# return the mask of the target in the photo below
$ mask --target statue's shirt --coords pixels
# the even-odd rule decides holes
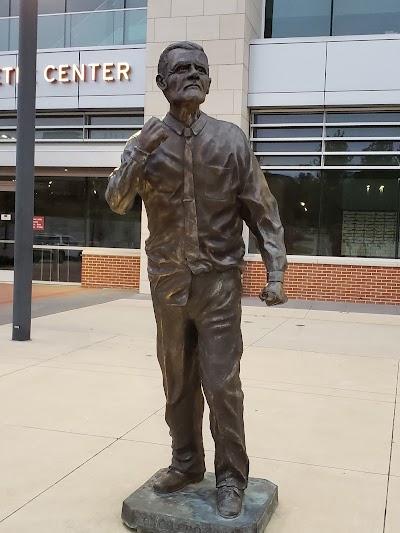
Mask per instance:
[[[137,146],[137,135],[129,138],[122,156],[120,167],[114,170],[110,177],[106,198],[112,209],[122,215],[131,205],[137,193],[141,196],[146,208],[150,235],[146,242],[146,252],[148,256],[148,269],[153,295],[170,304],[182,305],[186,303],[190,287],[191,276],[212,270],[223,271],[235,268],[243,269],[245,248],[242,233],[244,220],[256,237],[262,257],[269,272],[283,272],[287,266],[282,227],[276,202],[269,189],[266,180],[243,132],[236,125],[208,117],[205,113],[201,113],[199,118],[190,128],[186,128],[169,114],[163,119],[169,136],[152,154],[146,156]]]

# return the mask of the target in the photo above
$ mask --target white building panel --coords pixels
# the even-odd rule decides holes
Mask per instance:
[[[15,109],[16,87],[16,78],[17,56],[14,54],[0,54],[0,110],[4,110]]]
[[[265,43],[252,45],[250,49],[250,66],[249,91],[251,95],[259,93],[323,93],[325,85],[326,42],[306,43],[270,44],[266,41]],[[297,105],[294,98],[292,105]]]
[[[279,93],[250,93],[248,97],[248,105],[250,108],[273,107],[286,107],[299,106],[303,107],[314,106],[324,106],[324,92],[305,92],[299,93],[281,92]]]
[[[145,48],[139,48],[137,49],[101,50],[83,51],[80,52],[80,65],[85,65],[88,70],[88,65],[98,65],[95,82],[93,79],[93,67],[90,67],[90,73],[88,73],[85,81],[79,81],[79,93],[80,97],[95,96],[114,96],[137,95],[144,95],[145,91]],[[118,107],[130,106],[130,103],[125,101],[122,106],[120,100]]]
[[[145,47],[125,48],[86,50],[80,50],[45,52],[39,52],[37,56],[37,109],[41,110],[64,109],[72,109],[119,108],[123,107],[138,108],[144,108],[145,78]],[[0,54],[0,110],[15,110],[17,106],[17,85],[16,78],[17,54]]]
[[[89,167],[93,168],[106,167],[113,168],[119,165],[122,151],[125,143],[83,143],[81,144],[56,142],[58,143],[37,143],[35,149],[35,167]],[[0,156],[1,166],[10,167],[15,167],[16,161],[16,144],[0,143]]]
[[[366,105],[399,105],[400,101],[400,90],[390,91],[385,91],[381,90],[375,91],[368,90],[364,91],[344,91],[326,92],[325,97],[325,106],[352,106],[356,107]]]
[[[79,109],[103,109],[116,108],[143,109],[144,107],[144,94],[133,94],[131,95],[126,95],[122,102],[121,100],[121,96],[109,95],[79,96]]]
[[[10,110],[15,111],[16,107],[16,99],[15,97],[13,98],[0,98],[0,111],[8,111]]]
[[[327,42],[327,68],[326,91],[389,91],[400,90],[400,70],[396,65],[397,60],[400,56],[400,39],[385,39],[375,40],[332,42]]]
[[[75,98],[77,104],[78,94],[78,84],[72,82],[68,74],[71,65],[75,64],[79,65],[79,51],[69,51],[65,52],[54,52],[38,53],[37,58],[37,79],[36,98],[47,98],[51,107],[51,99],[56,98],[60,104],[60,108],[63,108],[61,97]]]
[[[55,109],[60,110],[76,109],[78,106],[78,96],[60,96],[56,97],[36,97],[36,107],[38,111],[55,110]]]
[[[36,144],[35,163],[36,167],[71,167],[72,161],[74,167],[90,167],[94,168],[105,167],[113,168],[119,165],[122,151],[125,143],[85,143],[81,146],[74,143],[40,144]]]

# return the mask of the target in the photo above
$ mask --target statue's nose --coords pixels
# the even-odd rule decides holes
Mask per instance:
[[[198,78],[199,76],[199,74],[197,70],[193,64],[190,69],[188,74],[190,77],[194,77]]]

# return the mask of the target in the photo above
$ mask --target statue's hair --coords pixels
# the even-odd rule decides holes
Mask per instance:
[[[193,50],[197,50],[202,52],[206,55],[202,46],[196,43],[188,41],[183,41],[179,42],[173,43],[166,47],[161,54],[158,65],[158,74],[165,75],[167,69],[168,61],[168,56],[169,52],[176,49]]]

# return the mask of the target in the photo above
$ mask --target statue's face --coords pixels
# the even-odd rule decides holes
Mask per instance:
[[[167,71],[165,76],[158,77],[158,85],[163,91],[168,101],[175,104],[181,105],[187,103],[198,105],[203,103],[209,91],[211,80],[209,76],[209,70],[207,58],[205,54],[198,50],[194,50],[174,49],[168,53],[168,62]]]

